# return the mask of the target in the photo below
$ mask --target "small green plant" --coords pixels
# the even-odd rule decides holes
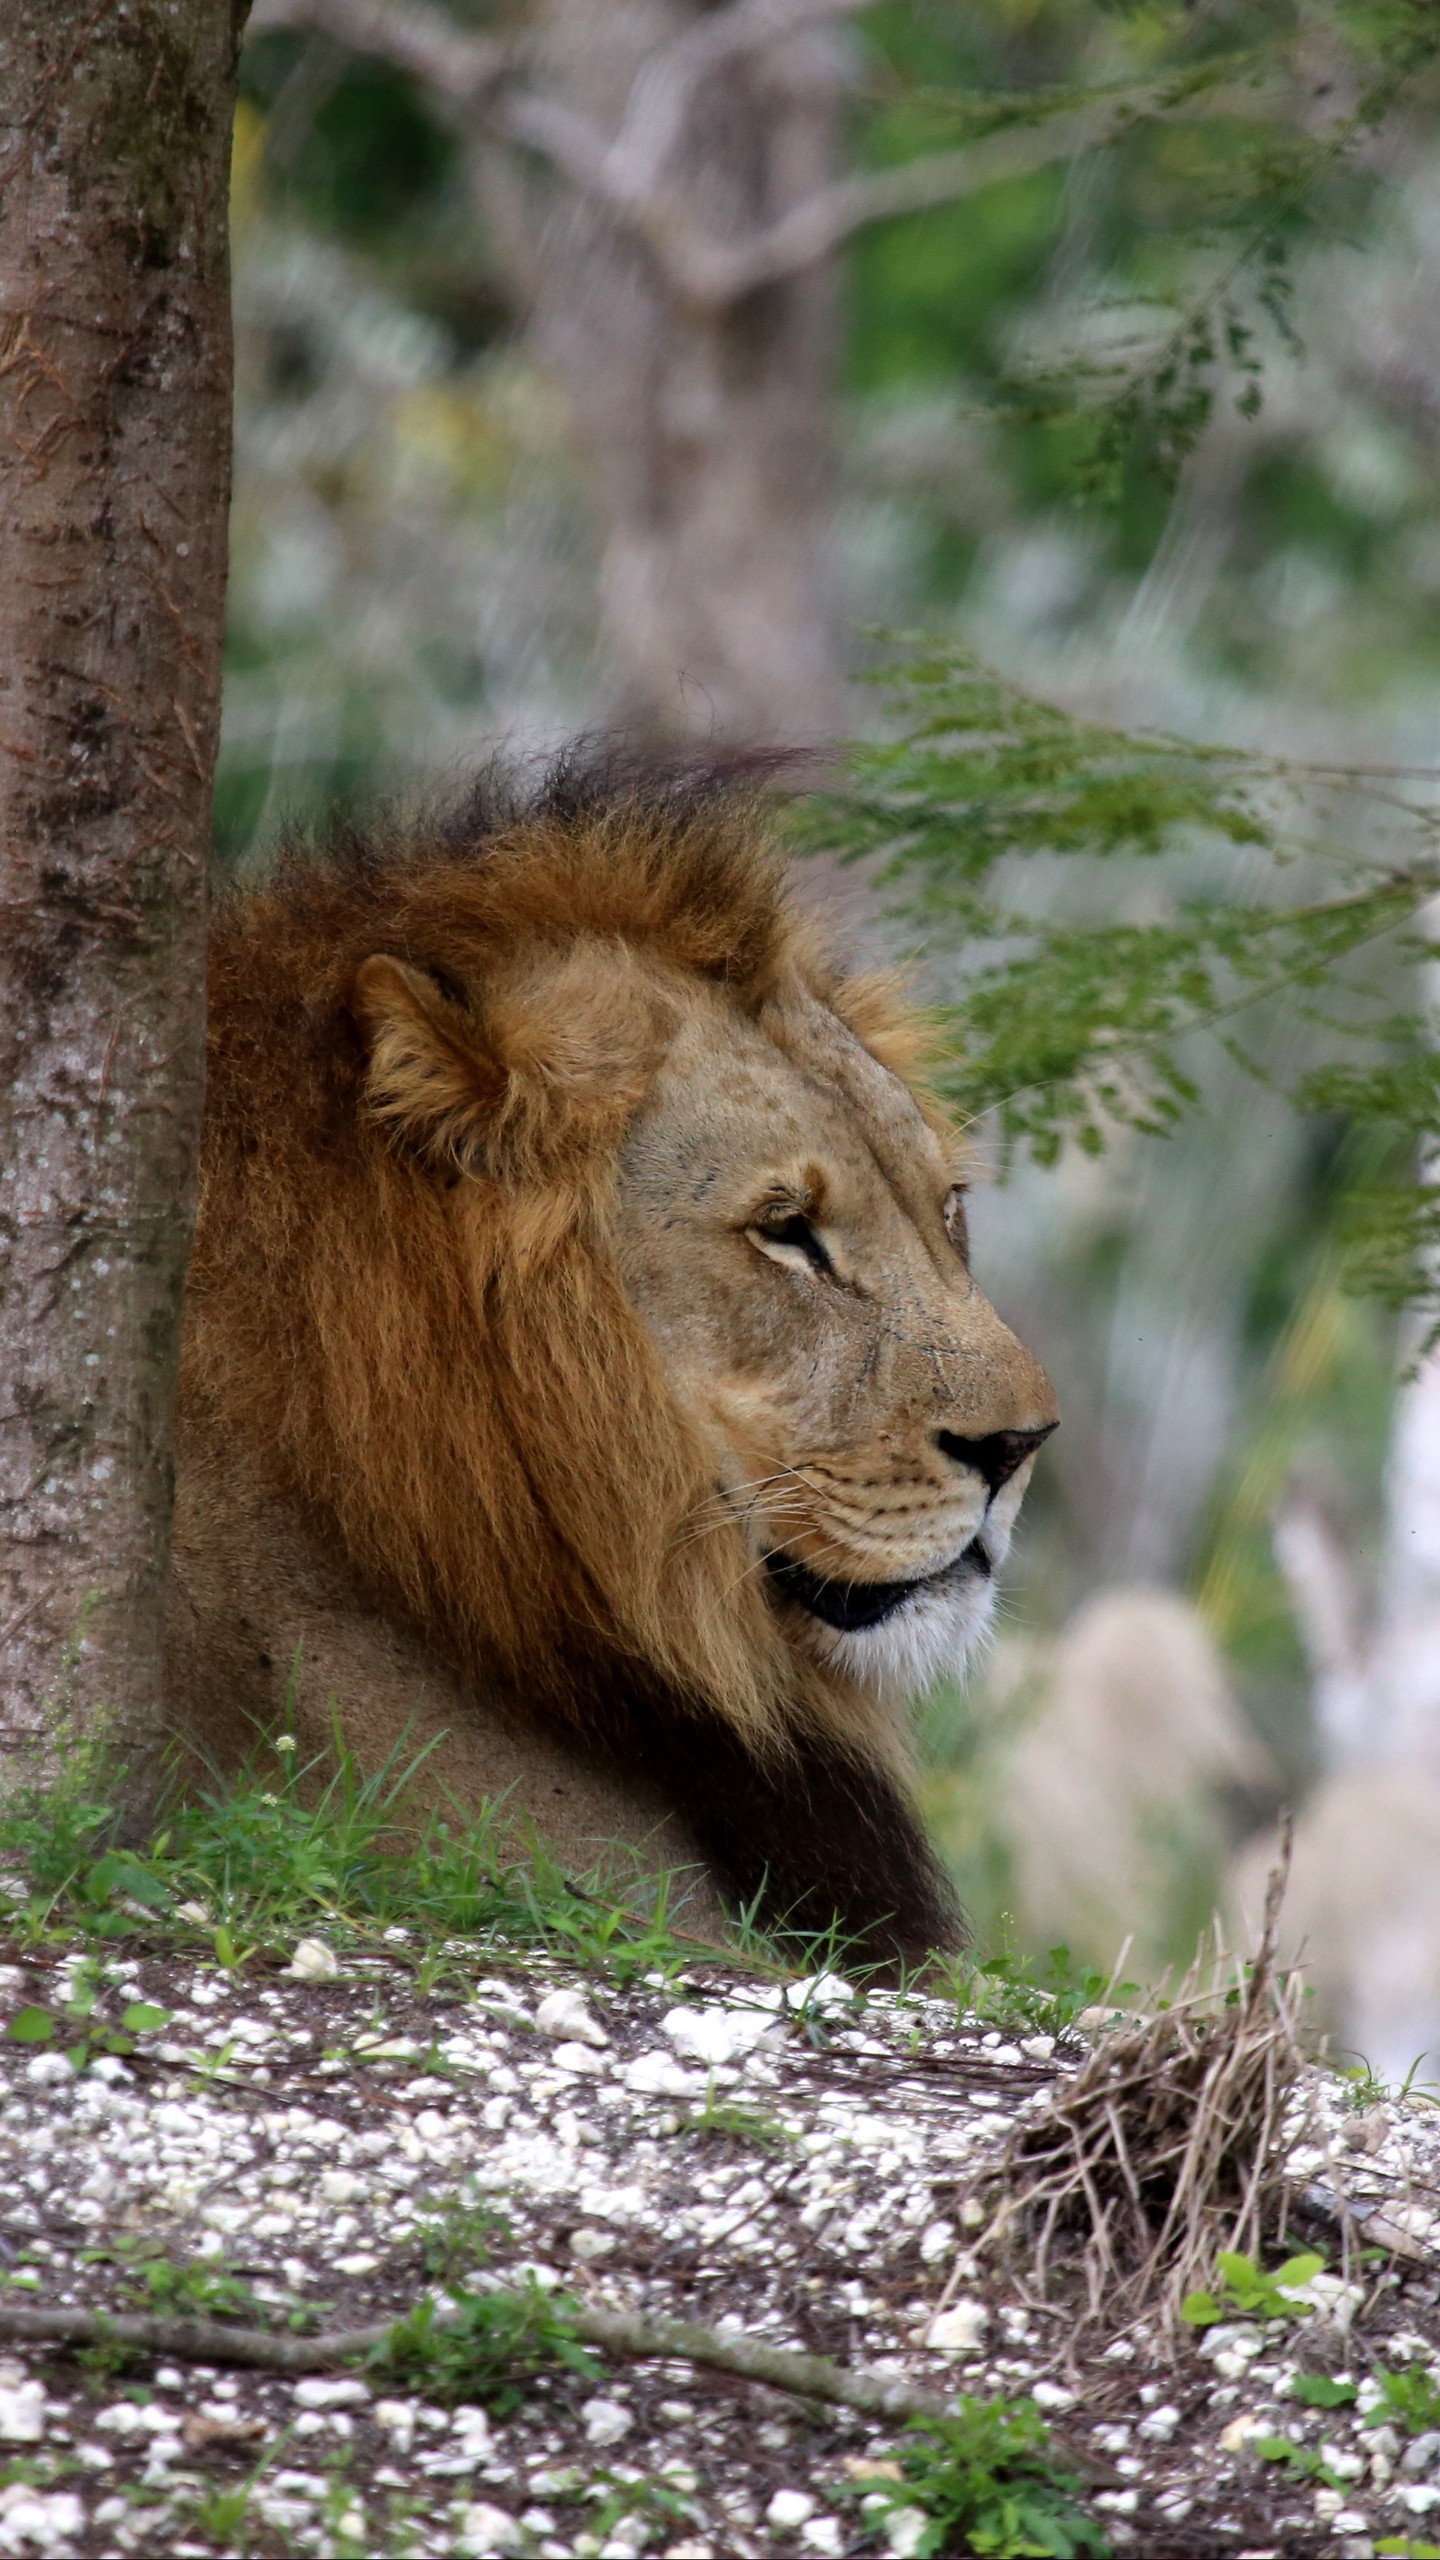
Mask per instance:
[[[565,2296],[546,2291],[531,2278],[524,2287],[476,2293],[452,2290],[444,2306],[429,2298],[394,2324],[369,2361],[407,2387],[422,2388],[432,2398],[448,2405],[474,2400],[502,2418],[521,2406],[534,2379],[547,2371],[567,2370],[587,2380],[597,2379],[602,2368],[576,2336],[566,2313],[573,2307]]]
[[[1297,2443],[1288,2438],[1271,2435],[1252,2440],[1251,2449],[1260,2461],[1284,2466],[1291,2478],[1325,2489],[1341,2490],[1344,2484],[1328,2467],[1323,2452]]]
[[[677,2482],[662,2476],[627,2480],[607,2471],[600,2471],[584,2492],[584,2497],[597,2501],[597,2510],[589,2530],[596,2544],[607,2545],[618,2526],[632,2517],[673,2527],[694,2524],[698,2513],[692,2499]]]
[[[703,2106],[672,2128],[677,2137],[688,2136],[718,2142],[732,2142],[772,2152],[783,2149],[792,2138],[777,2120],[744,2106],[717,2098],[713,2074],[709,2081]]]
[[[1325,2269],[1324,2256],[1313,2252],[1294,2255],[1273,2271],[1265,2271],[1246,2253],[1225,2251],[1217,2255],[1219,2290],[1197,2290],[1186,2296],[1181,2306],[1181,2318],[1192,2327],[1207,2327],[1227,2318],[1296,2320],[1311,2316],[1313,2305],[1295,2296]]]
[[[474,2179],[467,2180],[459,2190],[429,2206],[419,2221],[417,2234],[425,2273],[435,2279],[449,2279],[488,2265],[493,2245],[510,2241],[513,2235],[503,2215],[485,2198]]]
[[[1440,2560],[1440,2544],[1417,2540],[1402,2535],[1381,2537],[1375,2545],[1377,2560]]]
[[[950,1990],[963,2022],[981,2021],[1004,2032],[1064,2034],[1087,2009],[1103,2006],[1122,2008],[1140,1998],[1138,1985],[1119,1981],[1096,1968],[1075,1964],[1067,1946],[1056,1945],[1040,1960],[1007,1949],[977,1962],[963,1957],[951,1969]]]
[[[93,2245],[79,2252],[81,2264],[113,2264],[121,2274],[123,2300],[161,2316],[243,2321],[265,2326],[266,2313],[249,2286],[221,2257],[178,2259],[167,2256],[141,2238],[124,2236],[113,2242]]]
[[[1372,2376],[1381,2393],[1381,2399],[1361,2422],[1369,2428],[1392,2423],[1414,2437],[1440,2427],[1440,2388],[1426,2367],[1417,2365],[1396,2373],[1378,2367]]]
[[[1291,2396],[1306,2407],[1324,2409],[1353,2405],[1357,2398],[1357,2385],[1323,2374],[1298,2374],[1291,2385]]]
[[[37,2047],[59,2045],[75,2072],[82,2072],[97,2055],[130,2056],[137,2050],[137,2038],[167,2026],[173,2013],[148,2002],[129,2002],[115,2022],[96,2015],[105,1991],[105,1967],[91,1958],[76,1968],[63,2004],[25,2006],[6,2022],[4,2033],[8,2042]]]
[[[875,2530],[900,2511],[918,2509],[927,2520],[924,2532],[909,2548],[922,2560],[954,2551],[985,2555],[985,2560],[1108,2560],[1110,2545],[1100,2525],[1079,2503],[1079,2484],[1050,2451],[1048,2427],[1032,2399],[984,2401],[964,2395],[952,2416],[912,2420],[895,2452],[901,2478],[878,2474],[860,2476],[851,2493],[864,2499],[867,2522]]]

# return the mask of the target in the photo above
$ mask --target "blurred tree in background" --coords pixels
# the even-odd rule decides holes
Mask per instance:
[[[1433,1120],[1425,999],[1406,934],[1431,886],[1429,775],[1440,664],[1440,299],[1434,12],[1411,4],[1081,6],[1081,1],[537,0],[514,8],[392,0],[258,0],[245,66],[235,178],[239,466],[219,840],[229,862],[260,860],[281,819],[374,788],[439,783],[501,733],[536,743],[603,716],[667,733],[876,739],[826,825],[883,866],[935,1000],[970,1006],[957,1088],[1017,1159],[976,1220],[985,1278],[1062,1379],[1067,1422],[1034,1492],[1026,1564],[989,1692],[1015,1730],[1053,1672],[1051,1633],[1097,1587],[1156,1583],[1194,1598],[1269,1759],[1220,1749],[1195,1787],[1263,1792],[1311,1778],[1327,1747],[1310,1700],[1325,1643],[1314,1595],[1348,1575],[1359,1614],[1379,1564],[1397,1368],[1393,1317],[1344,1285],[1357,1221],[1403,1299],[1416,1284],[1415,1144]],[[983,1913],[1013,1890],[991,1812],[1008,1784],[985,1701],[936,1706],[934,1804]],[[1204,1905],[1226,1826],[1207,1817],[1171,1861]],[[897,659],[921,679],[920,711],[856,680]],[[1285,942],[1281,908],[1344,916]],[[906,649],[858,636],[878,625],[927,635]],[[1184,741],[1225,742],[1229,763],[1188,759]],[[976,804],[994,820],[977,870]]]

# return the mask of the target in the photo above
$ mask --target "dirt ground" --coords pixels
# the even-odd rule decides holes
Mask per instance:
[[[1292,2316],[1183,2331],[1173,2356],[1151,2330],[1108,2336],[1021,2300],[1024,2273],[975,2256],[975,2176],[1084,2050],[1079,2038],[1005,2037],[924,1998],[698,1974],[617,1987],[529,1960],[422,1993],[403,1949],[314,1980],[259,1961],[237,1973],[131,1941],[108,1962],[80,2071],[54,2043],[0,2042],[0,2302],[166,2309],[166,2270],[197,2260],[249,2287],[248,2319],[352,2327],[406,2311],[435,2284],[437,2236],[474,2283],[513,2283],[521,2269],[586,2301],[742,2330],[947,2392],[1033,2394],[1082,2469],[1090,2511],[1136,2560],[1294,2560],[1440,2542],[1440,2430],[1374,2423],[1372,2369],[1440,2376],[1440,2285],[1431,2237],[1440,2196],[1440,2112],[1410,2100],[1358,2107],[1334,2078],[1307,2072],[1289,2143],[1295,2239],[1339,2261],[1335,2200],[1387,2211],[1389,2240],[1350,2287],[1330,2274]],[[364,2374],[289,2381],[240,2370],[0,2346],[0,2554],[214,2553],[668,2555],[668,2560],[915,2550],[924,2520],[865,2512],[855,2476],[894,2453],[897,2429],[675,2360],[544,2375],[510,2416],[447,2407]],[[12,1949],[0,1969],[0,2020],[59,2010],[80,1959],[31,1960]],[[166,2013],[125,2057],[104,2050],[104,2022],[139,2001]],[[1357,2400],[1318,2410],[1293,2397],[1304,2370],[1355,2382]]]

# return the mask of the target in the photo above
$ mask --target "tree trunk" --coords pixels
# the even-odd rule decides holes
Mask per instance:
[[[170,1425],[202,1099],[206,885],[225,578],[231,396],[227,234],[230,134],[242,0],[11,1],[0,37],[0,760],[0,1772],[38,1765],[61,1717],[88,1728],[102,1711],[140,1789],[153,1769],[159,1733],[161,1622],[171,1494]]]
[[[831,420],[839,362],[835,262],[828,260],[718,307],[686,294],[651,250],[592,195],[565,192],[542,233],[533,337],[540,359],[564,387],[602,530],[599,645],[615,718],[645,733],[762,742],[820,742],[843,732],[845,702],[829,581],[835,496]],[[748,237],[834,177],[844,66],[834,31],[819,27],[721,60],[693,85],[654,175],[675,188],[688,225],[718,241]],[[623,124],[645,139],[645,79],[659,52],[711,16],[697,0],[537,0],[535,75],[546,93],[613,138]]]

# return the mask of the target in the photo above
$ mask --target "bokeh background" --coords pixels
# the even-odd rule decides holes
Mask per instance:
[[[884,627],[956,636],[1025,686],[1091,718],[1414,775],[1435,765],[1440,664],[1440,84],[1428,63],[1395,58],[1384,10],[1081,7],[1072,0],[892,0],[878,7],[611,0],[410,8],[392,0],[259,0],[245,62],[233,185],[239,436],[219,842],[227,867],[262,865],[281,825],[341,800],[440,789],[501,738],[530,750],[607,719],[690,738],[883,734],[886,702],[863,682]],[[1167,1139],[1120,1131],[1104,1153],[1014,1164],[974,1205],[980,1277],[1058,1380],[1066,1422],[1039,1468],[994,1650],[974,1683],[924,1709],[928,1809],[990,1948],[1154,1973],[1186,1956],[1213,1909],[1238,1930],[1281,1803],[1298,1805],[1318,1895],[1297,1878],[1323,2016],[1380,2071],[1440,2074],[1440,1798],[1425,1739],[1402,1768],[1349,1731],[1345,1698],[1381,1634],[1392,1550],[1436,1442],[1403,1319],[1345,1288],[1341,1236],[1374,1141],[1284,1099],[1312,1033],[1301,1007],[1248,1028],[1259,1079],[1213,1041],[1195,1045],[1199,1105]],[[1106,449],[1094,426],[1131,348],[1208,310],[1226,345],[1179,361],[1219,395],[1175,432],[1169,466]],[[873,190],[825,255],[735,301],[675,281],[689,233],[723,247],[857,177]],[[884,894],[822,865],[812,884],[852,933],[916,954],[922,985],[943,998],[958,965]],[[650,237],[575,175],[581,125],[652,186]],[[926,210],[886,211],[884,174],[949,155],[954,185]],[[1424,1442],[1399,1487],[1397,1434]],[[727,629],[697,611],[725,590]],[[1169,867],[1222,858],[1177,845]]]

